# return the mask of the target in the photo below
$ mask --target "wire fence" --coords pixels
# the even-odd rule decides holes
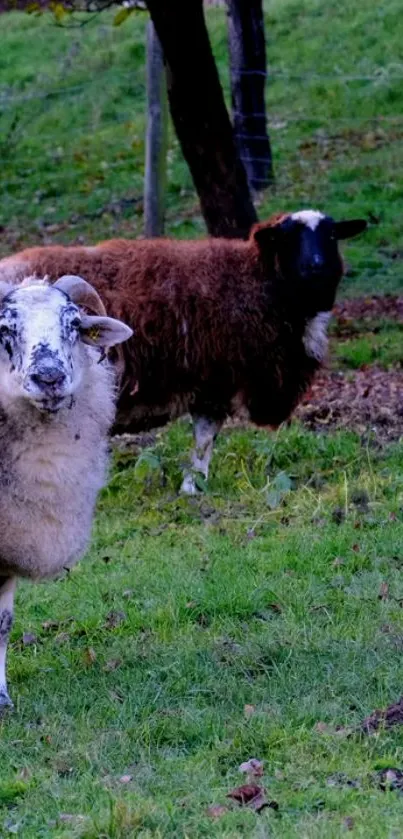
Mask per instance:
[[[269,84],[276,80],[300,83],[308,82],[327,82],[340,83],[363,82],[375,84],[385,84],[391,81],[403,80],[403,64],[394,63],[383,67],[379,67],[375,73],[369,74],[322,73],[314,72],[298,73],[298,74],[287,71],[272,69],[269,65],[266,74],[259,70],[242,70],[241,76],[258,75],[266,76]],[[90,78],[78,84],[67,85],[26,93],[18,94],[12,86],[3,85],[0,89],[0,108],[14,108],[23,103],[55,97],[62,97],[77,94],[93,86],[93,82]],[[120,71],[111,68],[103,73],[104,77],[111,75],[115,81],[126,81],[133,84],[133,73]]]
[[[2,168],[0,191],[0,250],[4,253],[18,245],[38,240],[89,238],[142,232],[142,202],[145,149],[146,96],[145,73],[134,74],[114,64],[77,81],[80,68],[73,61],[71,84],[64,64],[60,71],[21,90],[17,85],[0,84],[0,161]],[[314,204],[347,213],[351,204],[376,220],[389,216],[392,202],[402,202],[403,172],[403,115],[395,112],[386,95],[403,80],[403,64],[391,62],[368,73],[340,72],[295,72],[267,67],[267,127],[273,150],[275,182],[262,198],[270,211],[284,206]],[[168,231],[189,221],[200,231],[204,230],[191,177],[171,127],[167,159],[167,197]],[[232,114],[243,118],[237,139],[265,140],[265,133],[253,132],[253,122],[266,118],[263,113]],[[383,256],[373,268],[377,278],[388,277],[393,267],[388,257]],[[291,94],[311,87],[310,108],[303,107],[299,97]],[[365,110],[359,103],[362,91],[375,91],[373,99],[367,94]],[[245,155],[244,161],[266,162],[264,157]],[[223,81],[229,103],[229,70]],[[320,94],[322,88],[337,94],[327,97]],[[241,71],[249,76],[259,71],[251,70]],[[378,102],[384,96],[385,106],[381,109]]]

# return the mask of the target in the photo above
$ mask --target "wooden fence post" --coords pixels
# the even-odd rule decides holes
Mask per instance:
[[[147,116],[146,139],[144,193],[144,220],[145,234],[146,238],[161,236],[164,232],[166,171],[167,135],[167,119],[168,115],[166,77],[162,49],[152,21],[147,23]]]

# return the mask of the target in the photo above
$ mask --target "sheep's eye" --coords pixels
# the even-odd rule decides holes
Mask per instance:
[[[10,335],[10,329],[7,325],[3,324],[5,325],[0,325],[0,339],[3,338],[4,338]]]
[[[71,328],[79,330],[81,323],[81,320],[78,316],[71,321]]]

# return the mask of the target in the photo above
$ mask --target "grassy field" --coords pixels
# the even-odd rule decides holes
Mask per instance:
[[[179,498],[180,472],[191,443],[190,427],[184,420],[163,431],[144,450],[115,451],[110,484],[101,496],[90,554],[64,581],[19,588],[9,661],[10,692],[17,707],[0,725],[0,835],[47,839],[200,839],[335,839],[346,834],[367,839],[397,839],[402,836],[403,800],[400,789],[382,789],[385,768],[403,769],[403,730],[400,725],[366,736],[353,731],[371,711],[397,701],[403,691],[403,452],[400,444],[379,445],[370,431],[364,438],[348,431],[313,435],[295,422],[275,434],[240,427],[226,430],[218,439],[207,494],[192,500]],[[371,232],[345,248],[349,269],[342,294],[401,289],[403,182],[403,20],[398,0],[338,2],[272,0],[266,4],[269,65],[268,108],[277,182],[275,195],[265,194],[259,207],[261,217],[279,207],[320,206],[338,217],[364,215],[372,219]],[[83,28],[56,29],[49,19],[13,14],[0,18],[1,253],[34,241],[92,241],[110,234],[140,234],[144,141],[144,15],[134,16],[117,30],[105,14]],[[401,324],[386,320],[343,341],[333,339],[333,364],[350,372],[376,362],[387,370],[401,368]],[[171,133],[167,217],[168,233],[183,236],[203,235],[203,225],[187,170]],[[263,776],[252,779],[275,805],[256,812],[227,798],[227,792],[245,782],[239,764],[253,757],[263,762]],[[211,9],[208,20],[223,83],[227,92],[225,17],[222,10]]]
[[[400,792],[380,790],[379,767],[403,765],[403,738],[399,727],[370,737],[346,736],[335,730],[358,723],[372,710],[399,698],[403,676],[402,574],[403,506],[402,450],[398,445],[379,452],[350,433],[317,437],[294,426],[273,436],[239,429],[220,437],[208,495],[200,500],[178,499],[179,464],[190,441],[187,426],[181,422],[168,431],[137,462],[128,454],[117,455],[113,479],[102,498],[90,555],[64,581],[33,587],[21,586],[10,660],[10,677],[16,710],[2,725],[0,795],[3,830],[27,837],[291,837],[339,837],[350,824],[352,837],[399,837],[403,808]],[[232,807],[225,794],[243,781],[237,767],[252,756],[265,762],[262,782],[279,809],[266,808],[260,814]],[[219,819],[208,816],[209,806],[228,806]]]
[[[269,73],[267,92],[269,126],[275,163],[276,191],[264,195],[259,211],[262,217],[275,210],[317,205],[338,217],[363,215],[372,221],[371,232],[346,248],[350,271],[344,292],[395,289],[400,279],[396,264],[402,261],[401,217],[403,201],[403,25],[399,0],[383,0],[374,11],[372,0],[352,4],[345,0],[270,1],[266,2]],[[6,253],[29,242],[91,240],[116,234],[137,235],[142,231],[142,184],[144,153],[145,60],[145,13],[134,14],[122,27],[112,27],[113,13],[101,16],[82,28],[56,28],[53,19],[12,14],[2,17],[0,69],[0,155],[2,166],[0,197],[1,253]],[[167,232],[185,236],[203,235],[204,227],[186,164],[171,130],[168,166]],[[228,96],[228,72],[225,10],[211,9],[207,19],[224,88]]]

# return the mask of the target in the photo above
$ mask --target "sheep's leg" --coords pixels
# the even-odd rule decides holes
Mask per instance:
[[[213,449],[213,445],[222,425],[221,421],[211,419],[201,416],[195,416],[193,419],[193,426],[195,443],[195,447],[191,456],[191,469],[185,471],[183,481],[181,487],[181,492],[188,495],[194,495],[198,493],[195,477],[195,473],[201,473],[206,480],[207,478]]]
[[[13,620],[14,604],[14,596],[16,585],[16,577],[0,577],[0,715],[8,707],[12,706],[13,704],[8,694],[6,675],[6,660],[8,640]]]

